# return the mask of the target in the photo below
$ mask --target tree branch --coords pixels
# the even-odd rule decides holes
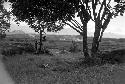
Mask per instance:
[[[106,0],[103,0],[103,1],[99,10],[99,12],[97,18],[100,18],[100,15],[103,8],[103,6],[106,2]]]
[[[102,29],[101,34],[99,38],[99,42],[101,42],[103,34],[105,30],[106,29]]]
[[[77,27],[72,21],[76,22],[74,20],[73,20],[71,21],[70,21],[75,27],[80,29],[80,31],[84,31],[82,30],[84,29],[80,28],[82,26],[77,25]],[[77,24],[78,23],[76,23],[76,24]]]
[[[82,25],[78,23],[78,21],[71,19],[79,26],[80,26]]]
[[[108,25],[112,16],[112,14],[110,14],[110,16],[109,14],[107,18],[104,22],[102,28],[101,34],[99,38],[99,41],[100,43],[104,32]]]
[[[92,18],[90,9],[87,10],[89,11],[91,18],[91,20],[95,22],[96,21]]]
[[[95,12],[96,6],[94,2],[94,0],[92,0],[92,6],[93,12],[94,20],[96,20],[96,13]]]
[[[112,0],[109,0],[109,1],[107,5],[109,5],[111,1]]]
[[[106,14],[106,8],[104,8],[104,10],[100,21],[101,23],[104,18]]]
[[[109,24],[111,17],[112,19],[112,14],[110,14],[106,17],[108,18],[104,21],[102,28],[102,29],[106,29],[108,24]]]
[[[82,35],[82,32],[81,32],[70,24],[64,21],[63,22],[68,25],[76,31],[81,35]]]

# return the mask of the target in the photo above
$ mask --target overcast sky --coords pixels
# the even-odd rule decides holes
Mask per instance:
[[[125,16],[119,16],[116,18],[112,19],[107,28],[105,32],[116,33],[125,35]],[[21,23],[19,27],[16,23],[15,24],[12,20],[11,22],[11,31],[14,30],[23,30],[25,32],[34,33],[34,29],[33,31],[32,29],[28,27],[29,26],[24,23]],[[63,30],[58,33],[59,34],[76,34],[74,35],[78,34],[78,33],[70,28],[71,29],[66,29],[70,27],[68,26],[66,26]],[[94,24],[91,20],[88,24],[88,32],[94,32]],[[8,10],[9,8],[10,7],[8,3],[5,3],[5,6]],[[79,21],[80,21],[78,18],[76,19]]]

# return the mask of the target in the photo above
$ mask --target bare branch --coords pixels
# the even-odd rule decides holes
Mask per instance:
[[[73,21],[79,26],[81,26],[81,24],[77,23],[79,22],[74,19],[71,20]]]
[[[81,26],[81,24],[79,24],[80,23],[76,20],[73,20],[80,25],[78,26]]]
[[[104,21],[102,28],[102,29],[106,29],[112,17],[112,14],[110,14],[106,17],[108,18]]]
[[[70,24],[64,21],[63,22],[68,25],[80,34],[82,35],[82,32],[81,32]]]
[[[100,43],[104,32],[108,25],[112,16],[112,14],[110,14],[106,17],[108,18],[104,21],[102,28],[101,34],[99,38],[99,41]]]
[[[95,22],[95,21],[92,17],[91,15],[91,11],[92,10],[88,9],[89,12],[91,17],[91,20]]]
[[[92,0],[92,7],[93,11],[94,21],[96,19],[96,15],[95,11],[96,7],[94,0]]]
[[[75,20],[71,20],[76,23],[77,26],[75,26],[75,24],[71,22],[75,27],[80,29],[82,31],[84,30],[82,29],[80,24]]]
[[[111,1],[112,0],[109,0],[109,1],[107,5],[109,5]]]
[[[100,15],[103,8],[103,5],[106,4],[106,0],[103,0],[103,1],[99,10],[98,17],[96,18],[100,18]]]
[[[101,42],[103,34],[105,30],[106,29],[102,29],[101,34],[99,38],[99,42]]]
[[[78,26],[77,26],[71,21],[70,21],[75,27],[80,29],[82,32],[82,29]]]
[[[77,26],[71,21],[70,21],[75,27],[81,31],[82,31],[84,30],[80,27],[82,26]]]
[[[104,8],[104,9],[100,22],[102,22],[102,20],[106,19],[104,18],[106,14],[106,8]]]

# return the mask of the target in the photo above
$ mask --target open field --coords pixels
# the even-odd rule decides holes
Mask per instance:
[[[7,57],[3,59],[3,63],[5,64],[6,69],[9,73],[10,75],[16,83],[17,84],[125,84],[125,63],[119,64],[107,64],[109,63],[98,65],[92,65],[90,66],[83,63],[82,61],[84,58],[83,54],[80,52],[72,53],[68,51],[70,48],[72,44],[72,42],[66,41],[47,41],[45,44],[50,51],[54,55],[42,54],[37,55],[39,54],[28,53],[24,53],[20,55],[17,54],[17,55],[9,57]],[[117,49],[125,49],[125,40],[109,39],[103,39],[102,43],[100,45],[100,50],[103,51],[111,51]],[[12,46],[15,43],[20,43],[16,41],[1,41],[0,43],[0,47],[3,48],[5,48],[9,46]],[[78,47],[81,51],[82,49],[82,44],[81,42],[77,42]],[[91,41],[88,41],[89,48],[91,48],[91,44],[90,46]],[[28,43],[34,44],[34,42],[32,41],[28,41]],[[67,51],[68,52],[62,52],[63,49]],[[13,44],[12,45],[8,45],[11,44]]]

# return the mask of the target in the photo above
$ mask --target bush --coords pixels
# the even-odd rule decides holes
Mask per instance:
[[[35,52],[35,49],[33,45],[28,43],[24,44],[21,46],[19,47],[24,51],[30,53]]]
[[[25,43],[27,44],[18,43],[14,43],[16,44],[13,44],[9,47],[8,48],[4,48],[1,53],[3,53],[1,54],[5,56],[9,57],[7,56],[11,57],[16,55],[17,54],[23,54],[23,52],[33,53],[35,50],[33,45],[31,44]]]
[[[42,54],[53,55],[46,46],[43,46],[41,50],[42,51],[38,51],[37,54]]]
[[[70,52],[77,52],[81,51],[78,46],[78,44],[74,41],[73,40],[69,51]]]
[[[2,53],[2,55],[9,57],[15,56],[17,54],[22,54],[24,52],[16,47],[10,47],[8,48],[3,49],[1,53]]]
[[[125,49],[120,49],[118,50],[114,50],[110,52],[106,53],[103,54],[102,59],[105,63],[106,62],[113,64],[118,63],[124,63],[125,61]]]
[[[31,43],[14,43],[13,45],[19,49],[19,50],[30,53],[35,52],[35,48],[34,47]]]

